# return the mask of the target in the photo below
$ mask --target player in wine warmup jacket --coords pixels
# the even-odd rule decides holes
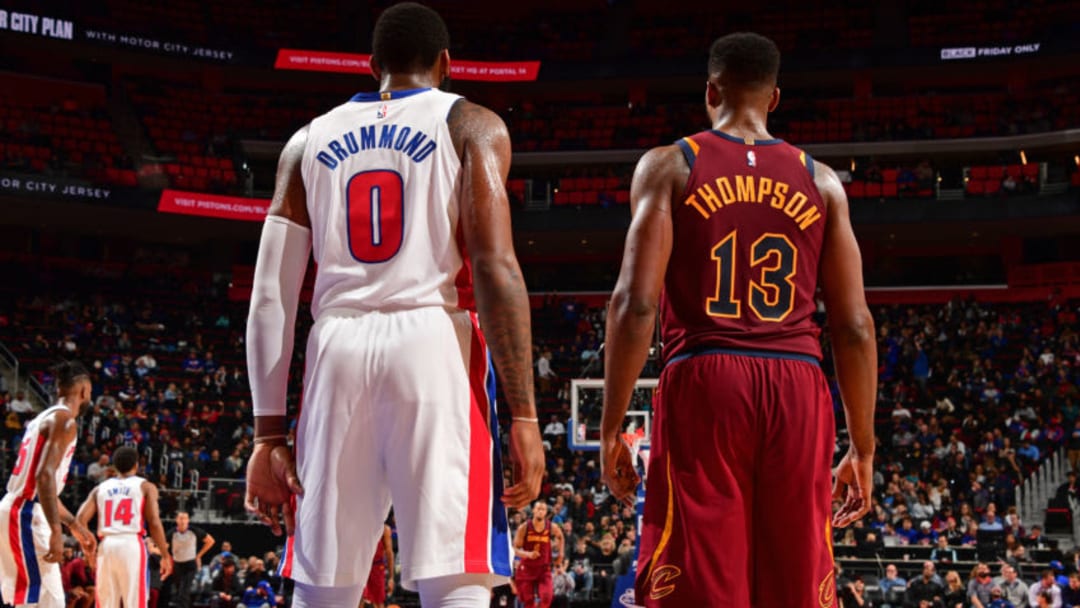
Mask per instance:
[[[58,498],[64,486],[77,439],[77,418],[91,398],[91,376],[84,366],[75,362],[65,362],[54,368],[59,398],[57,404],[43,411],[26,425],[17,460],[7,486],[7,493],[0,502],[0,522],[7,522],[8,533],[0,535],[0,592],[8,604],[63,608],[65,600],[59,564],[63,558],[63,533],[60,525],[66,525],[79,541],[87,555],[93,555],[96,542],[85,526],[81,525]]]
[[[531,518],[517,529],[514,541],[515,554],[521,559],[514,578],[519,597],[526,608],[531,608],[538,603],[542,608],[549,608],[553,599],[553,588],[552,575],[553,553],[560,562],[565,559],[564,535],[560,526],[555,526],[547,519],[548,505],[542,501],[535,501]]]
[[[392,531],[389,525],[384,525],[383,536],[379,539],[368,580],[362,596],[364,602],[371,605],[375,608],[383,608],[388,596],[393,594],[394,588],[394,556],[392,540]]]
[[[122,601],[124,608],[144,608],[148,605],[149,591],[148,553],[143,539],[144,527],[158,547],[167,547],[158,507],[158,490],[154,484],[136,475],[138,464],[138,452],[132,447],[120,447],[113,453],[112,462],[119,475],[106,480],[93,489],[78,511],[77,518],[81,524],[86,525],[97,515],[97,534],[102,539],[98,547],[95,579],[98,608],[120,608]],[[172,572],[172,559],[167,550],[162,552],[159,572],[163,580]]]
[[[647,357],[658,308],[664,367],[656,393],[635,600],[643,606],[753,606],[757,608],[829,608],[836,605],[830,526],[847,526],[871,508],[876,352],[873,322],[865,302],[859,250],[851,227],[845,193],[833,170],[767,132],[766,117],[779,103],[779,51],[771,39],[745,33],[724,36],[711,45],[705,101],[713,128],[649,151],[639,162],[631,186],[632,219],[620,274],[608,312],[601,456],[602,476],[616,498],[632,504],[638,479],[621,431],[633,387]],[[836,471],[837,485],[831,486],[834,439],[833,401],[820,364],[819,330],[813,319],[820,280],[838,379],[852,445]],[[835,515],[831,513],[833,494],[846,500]],[[784,572],[784,584],[776,584],[776,572]]]

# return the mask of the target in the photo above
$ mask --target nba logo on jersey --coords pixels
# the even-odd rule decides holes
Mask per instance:
[[[389,112],[389,106],[385,103],[380,106],[377,112],[377,119],[383,119],[387,117]]]
[[[747,151],[747,165],[750,167],[756,167],[756,157],[753,151]]]

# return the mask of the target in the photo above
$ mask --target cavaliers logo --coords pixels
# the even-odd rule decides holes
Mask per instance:
[[[818,601],[821,608],[834,608],[836,590],[834,576],[836,575],[832,569],[819,585],[819,592]]]
[[[665,565],[659,567],[654,570],[650,578],[650,588],[649,597],[653,600],[658,600],[671,594],[675,589],[674,579],[681,575],[681,569],[672,565]]]

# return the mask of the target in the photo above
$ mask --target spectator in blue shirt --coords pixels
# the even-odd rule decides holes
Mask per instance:
[[[191,350],[188,357],[184,360],[182,368],[185,373],[193,374],[202,373],[204,370],[204,366],[203,361],[199,359],[196,351]]]
[[[893,564],[886,565],[885,578],[879,580],[879,586],[884,594],[888,595],[889,591],[896,587],[906,588],[907,582],[904,578],[898,576],[898,572],[897,567]]]
[[[985,519],[977,528],[982,531],[1004,531],[1004,528],[1000,520],[997,519],[996,514],[992,511],[988,510]]]
[[[919,531],[914,528],[910,517],[906,517],[902,520],[901,527],[894,532],[902,539],[905,544],[916,544],[919,536]]]

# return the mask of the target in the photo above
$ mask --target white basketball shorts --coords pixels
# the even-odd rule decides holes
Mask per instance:
[[[363,586],[392,501],[397,525],[402,587],[415,591],[417,580],[465,573],[490,575],[491,585],[505,584],[511,574],[511,547],[505,508],[500,500],[503,486],[495,405],[495,374],[475,313],[450,312],[440,306],[399,312],[322,311],[309,335],[302,406],[297,431],[297,463],[304,494],[297,500],[297,531],[287,542],[281,573],[309,586]]]
[[[98,608],[120,608],[122,601],[124,607],[142,607],[147,605],[149,586],[149,577],[147,551],[141,536],[134,534],[117,534],[105,536],[101,541],[98,548],[95,581]]]
[[[43,561],[41,557],[48,553],[51,531],[40,506],[36,500],[29,500],[13,494],[6,494],[0,502],[0,524],[6,525],[7,532],[0,535],[0,593],[6,602],[14,605],[35,604],[41,608],[65,608],[65,599],[59,565]]]

